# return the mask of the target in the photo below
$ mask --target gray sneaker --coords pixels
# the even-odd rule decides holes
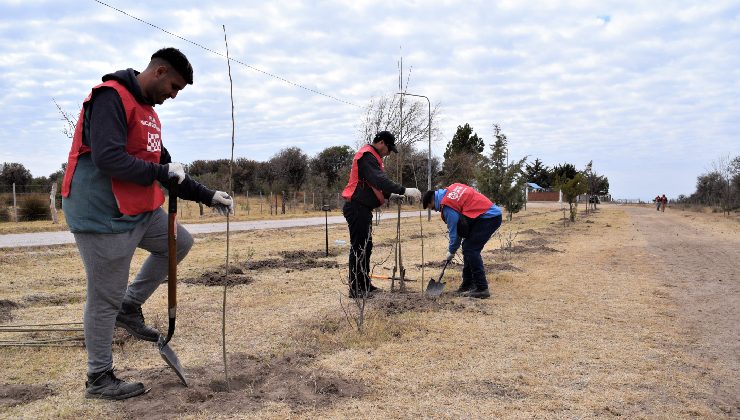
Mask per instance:
[[[152,342],[157,342],[160,336],[159,332],[155,329],[146,325],[145,324],[143,313],[140,305],[131,304],[127,303],[123,303],[121,309],[118,314],[116,320],[116,326],[123,328],[129,332],[133,336],[139,339]]]
[[[122,400],[144,394],[147,390],[141,382],[126,382],[117,378],[114,374],[113,369],[109,370],[101,373],[89,374],[87,376],[85,398],[91,399]]]

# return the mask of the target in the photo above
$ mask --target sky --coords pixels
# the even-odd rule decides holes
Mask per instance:
[[[57,0],[0,0],[0,162],[20,162],[35,176],[48,176],[65,162],[71,142],[64,134],[64,122],[54,102],[76,117],[83,100],[104,74],[126,68],[144,70],[153,51],[170,45],[183,51],[193,64],[195,83],[157,108],[163,127],[163,142],[176,161],[188,163],[198,159],[222,159],[231,157],[232,133],[230,88],[223,25],[227,28],[235,112],[234,158],[266,160],[283,148],[297,145],[311,156],[330,146],[359,144],[361,117],[371,100],[397,92],[399,60],[402,56],[408,92],[427,96],[439,109],[439,133],[431,150],[439,157],[459,126],[468,122],[487,145],[492,144],[494,122],[508,137],[510,158],[541,159],[548,167],[567,162],[582,170],[590,160],[596,173],[608,177],[613,198],[648,200],[660,193],[672,197],[694,193],[697,176],[707,172],[720,157],[740,155],[740,1],[651,1],[368,1],[170,1],[108,0]]]

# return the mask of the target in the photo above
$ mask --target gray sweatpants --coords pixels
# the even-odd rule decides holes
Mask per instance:
[[[168,270],[168,215],[161,208],[154,211],[152,217],[146,222],[141,223],[129,232],[117,234],[75,233],[74,237],[85,268],[87,279],[87,298],[84,313],[84,331],[86,347],[88,355],[88,373],[98,373],[112,368],[112,342],[116,317],[124,300],[141,306],[167,278]],[[178,223],[177,230],[177,262],[186,256],[193,244],[192,236]],[[131,260],[137,247],[151,252],[131,284],[127,288]]]

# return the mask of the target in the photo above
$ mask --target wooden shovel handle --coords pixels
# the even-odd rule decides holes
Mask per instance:
[[[169,317],[172,318],[174,317],[177,304],[176,300],[177,266],[177,199],[178,187],[177,178],[170,179],[169,194],[168,217],[168,301]]]

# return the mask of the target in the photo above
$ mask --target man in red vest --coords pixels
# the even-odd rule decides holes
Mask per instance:
[[[422,201],[424,208],[431,208],[441,213],[442,220],[447,224],[449,233],[449,242],[446,261],[451,261],[461,244],[464,264],[462,284],[457,291],[459,295],[483,299],[490,297],[489,289],[481,254],[482,249],[493,234],[500,227],[502,220],[502,211],[486,197],[469,186],[460,183],[456,183],[445,188],[425,193]]]
[[[370,270],[369,264],[373,246],[372,239],[372,211],[383,204],[391,195],[404,196],[418,200],[422,197],[420,191],[415,188],[406,188],[389,180],[385,173],[382,159],[392,152],[397,152],[394,135],[387,131],[380,131],[375,136],[372,144],[366,144],[354,155],[348,184],[341,195],[346,201],[343,208],[343,214],[349,226],[351,248],[349,254],[349,297],[354,298],[371,297],[373,293],[380,290],[371,283],[369,278]]]
[[[157,343],[159,332],[145,324],[141,306],[166,278],[168,270],[168,216],[160,206],[165,202],[160,184],[167,186],[175,178],[180,185],[178,197],[207,204],[224,215],[233,210],[233,200],[224,192],[208,189],[186,175],[182,164],[172,162],[169,154],[162,144],[161,125],[154,107],[175,96],[188,84],[193,84],[193,70],[187,58],[176,48],[164,48],[154,53],[144,72],[128,69],[105,75],[102,83],[94,87],[83,103],[68,159],[62,190],[65,218],[75,238],[87,275],[87,292],[84,316],[84,333],[88,360],[86,398],[120,400],[143,394],[146,390],[142,383],[121,381],[113,374],[112,341],[115,325],[124,328],[137,338]],[[192,236],[179,224],[177,234],[177,262],[186,256],[193,243]],[[130,263],[137,247],[150,253],[132,283],[128,284]]]

